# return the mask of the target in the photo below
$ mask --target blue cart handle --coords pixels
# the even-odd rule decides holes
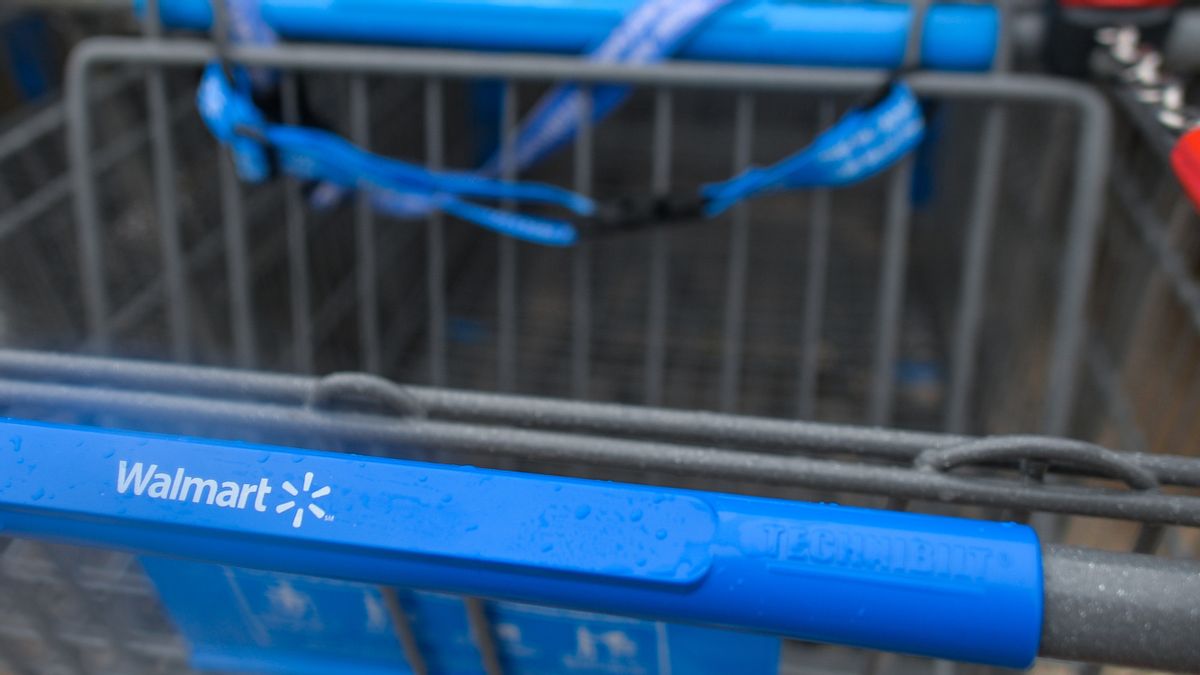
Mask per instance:
[[[0,422],[0,528],[9,534],[203,560],[216,563],[516,600],[667,620],[719,625],[812,640],[1016,668],[1029,666],[1038,651],[1042,617],[1041,547],[1033,530],[1026,526],[404,461],[248,444],[6,420]]]

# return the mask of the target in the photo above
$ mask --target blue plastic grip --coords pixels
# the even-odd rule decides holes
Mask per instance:
[[[391,460],[265,446],[15,421],[0,421],[0,523],[8,533],[251,567],[516,600],[652,618],[728,626],[813,640],[1017,668],[1029,666],[1038,651],[1042,612],[1040,543],[1026,526]]]
[[[262,14],[267,23],[286,39],[329,40],[471,49],[567,53],[582,53],[599,44],[640,0],[343,0],[261,0]],[[779,0],[742,0],[722,9],[704,23],[675,57],[696,60],[828,66],[894,68],[902,63],[911,12],[908,3],[826,2]],[[924,30],[921,62],[927,69],[981,71],[990,67],[996,47],[998,19],[994,6],[983,4],[936,4],[929,9]],[[210,0],[160,0],[162,19],[167,26],[207,30],[211,21]],[[145,0],[133,0],[136,11],[142,12]]]

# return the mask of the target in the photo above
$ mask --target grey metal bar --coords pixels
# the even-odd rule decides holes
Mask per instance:
[[[218,169],[225,250],[227,265],[227,280],[230,296],[230,318],[232,326],[234,353],[234,361],[238,366],[248,368],[256,364],[256,339],[246,236],[246,224],[242,200],[242,189],[237,177],[233,159],[228,148],[219,148]]]
[[[435,386],[443,386],[447,383],[446,368],[446,260],[445,237],[442,214],[435,210],[430,213],[427,222],[427,279],[429,335],[430,383]],[[442,81],[435,78],[428,78],[425,87],[425,118],[426,164],[431,169],[438,170],[444,165],[444,134],[442,121],[444,102]]]
[[[1200,612],[1200,568],[1195,561],[1048,546],[1044,555],[1045,612],[1041,648],[1042,654],[1052,657],[1167,670],[1194,671],[1200,664]]]
[[[1094,339],[1090,341],[1087,358],[1088,370],[1106,402],[1110,418],[1115,422],[1121,439],[1121,448],[1133,452],[1144,452],[1147,448],[1146,438],[1139,426],[1131,403],[1126,396],[1120,380],[1121,376],[1114,364],[1111,356],[1101,340]]]
[[[1170,340],[1171,345],[1162,355],[1166,357],[1163,375],[1154,381],[1153,392],[1145,395],[1149,403],[1149,409],[1157,418],[1150,421],[1150,428],[1157,432],[1152,437],[1152,442],[1165,431],[1165,421],[1170,419],[1169,414],[1176,396],[1172,386],[1174,378],[1177,374],[1186,373],[1190,365],[1200,360],[1200,356],[1193,356],[1197,351],[1197,334],[1177,333]]]
[[[72,175],[61,175],[53,178],[43,184],[16,204],[6,208],[0,215],[0,240],[7,238],[46,213],[72,195]],[[93,166],[95,172],[100,173],[127,159],[144,148],[150,137],[147,129],[133,129],[122,134],[96,151]],[[186,106],[176,106],[172,111],[172,121],[177,121],[192,111],[190,104]]]
[[[667,311],[669,291],[670,235],[665,228],[656,228],[651,237],[645,372],[645,400],[648,405],[661,405],[663,401],[666,357]],[[670,187],[672,144],[673,93],[669,89],[660,88],[655,93],[652,151],[652,180],[651,189],[654,194],[666,194]]]
[[[497,348],[498,386],[499,391],[514,391],[516,387],[517,335],[518,312],[517,289],[517,245],[515,239],[501,236],[499,243],[499,264],[498,303],[499,325]],[[514,82],[507,81],[504,88],[501,121],[501,177],[507,180],[515,180],[517,172],[515,161],[515,147],[517,128],[517,89]]]
[[[481,655],[481,664],[486,675],[504,675],[494,635],[492,629],[490,619],[487,615],[486,607],[481,599],[468,597],[465,601],[466,610],[473,640]]]
[[[868,423],[879,427],[890,423],[894,401],[895,365],[904,297],[911,209],[910,194],[914,159],[907,155],[893,170],[889,187],[884,225],[883,258],[881,265],[878,305],[875,328],[875,348],[873,356],[871,391],[867,406]],[[903,66],[916,69],[922,63],[924,31],[930,0],[912,0],[910,24],[906,37]]]
[[[428,675],[429,670],[407,612],[404,609],[395,589],[390,587],[382,587],[380,591],[395,630],[397,638],[401,644],[409,670],[415,675]]]
[[[816,414],[821,343],[826,285],[828,273],[829,239],[831,220],[832,192],[826,188],[810,192],[808,254],[802,325],[797,414],[802,419],[814,419]],[[822,129],[830,127],[836,119],[836,106],[832,100],[826,99],[819,105],[818,126]]]
[[[719,387],[719,409],[728,412],[735,410],[739,403],[740,393],[747,277],[749,261],[749,206],[743,202],[734,207],[732,213],[726,286],[721,369]],[[733,162],[733,174],[739,174],[749,166],[752,154],[754,103],[754,95],[742,91],[736,98]]]
[[[230,147],[218,145],[218,170],[230,305],[230,318],[233,337],[234,360],[238,366],[246,368],[254,367],[257,362],[257,353],[252,287],[243,192],[236,173],[236,162]],[[212,17],[211,31],[216,58],[223,68],[230,69],[232,62],[228,53],[231,47],[229,8],[225,2],[211,3]]]
[[[1189,426],[1195,422],[1194,412],[1200,410],[1200,376],[1196,376],[1190,386],[1182,407],[1183,411],[1192,411],[1192,414],[1180,415],[1166,437],[1166,448],[1183,448],[1190,440],[1187,436]]]
[[[577,243],[572,252],[572,343],[571,390],[573,398],[584,399],[589,397],[592,329],[591,256],[591,243],[586,241]],[[590,88],[580,88],[579,127],[575,136],[574,161],[574,190],[585,196],[591,194],[594,157],[593,151],[592,98]]]
[[[1157,260],[1156,269],[1164,275],[1171,284],[1174,293],[1186,312],[1194,332],[1200,335],[1200,283],[1193,277],[1186,262],[1173,245],[1168,235],[1168,227],[1146,203],[1137,197],[1131,178],[1118,167],[1113,170],[1112,189],[1117,197],[1117,201],[1128,214],[1138,235]]]
[[[314,352],[313,327],[311,319],[311,298],[306,215],[300,181],[290,176],[284,182],[284,211],[288,254],[289,300],[292,334],[292,354],[296,372],[308,374],[314,371]],[[280,83],[280,91],[282,102],[282,117],[285,124],[299,124],[299,84],[294,73],[283,73]]]
[[[1200,498],[1170,494],[1050,485],[1037,485],[854,462],[835,461],[571,433],[530,430],[519,426],[490,426],[424,419],[325,411],[240,400],[221,400],[184,395],[140,392],[36,382],[0,380],[0,404],[26,411],[42,408],[58,418],[69,409],[119,417],[126,428],[160,428],[164,420],[185,420],[210,429],[215,437],[236,438],[250,432],[265,443],[277,439],[307,438],[315,449],[344,447],[346,443],[393,447],[426,447],[445,452],[577,467],[616,468],[643,474],[649,471],[815,490],[891,496],[899,498],[998,508],[1021,508],[1169,525],[1200,526]]]
[[[160,276],[148,282],[131,298],[122,305],[114,310],[105,324],[110,335],[117,335],[129,329],[152,312],[161,303],[163,280]],[[222,251],[224,231],[213,231],[203,236],[199,243],[184,257],[189,270],[199,269],[219,256]],[[263,252],[271,252],[276,249],[275,240],[271,239],[255,253],[254,257],[256,261],[263,257]],[[261,194],[250,200],[251,214],[261,213],[260,206],[264,201]]]
[[[1066,227],[1067,237],[1061,265],[1062,272],[1054,322],[1054,337],[1050,354],[1044,432],[1051,435],[1067,435],[1072,411],[1076,397],[1079,365],[1081,361],[1086,320],[1085,311],[1094,268],[1102,205],[1101,192],[1110,168],[1111,140],[1108,136],[1096,137],[1095,132],[1107,130],[1088,125],[1084,119],[1075,155],[1072,194]],[[1101,120],[1099,127],[1108,127],[1109,120]]]
[[[5,584],[5,591],[16,596],[18,605],[23,608],[21,615],[28,623],[37,640],[44,643],[52,655],[50,662],[64,669],[72,675],[83,675],[89,672],[79,655],[80,651],[66,644],[49,612],[45,598],[35,592],[37,588],[14,579],[13,582]]]
[[[53,100],[31,114],[23,114],[20,119],[13,121],[5,120],[0,126],[0,161],[6,160],[10,157],[29,148],[32,144],[41,139],[60,132],[67,123],[65,103],[61,100]],[[108,76],[100,76],[89,86],[91,101],[98,101],[124,90],[141,77],[131,69],[126,69],[114,75]]]
[[[954,328],[951,361],[951,377],[944,423],[945,430],[951,433],[964,433],[968,425],[968,406],[975,379],[976,352],[983,306],[992,231],[995,223],[1007,120],[1006,112],[998,106],[992,106],[986,113],[982,133],[979,161],[967,227],[967,238],[961,279],[959,304]]]
[[[227,53],[240,63],[316,72],[351,71],[376,74],[406,74],[462,78],[496,77],[517,80],[564,80],[749,90],[787,90],[831,94],[851,94],[867,91],[884,83],[890,72],[864,69],[803,68],[700,63],[670,62],[650,67],[588,62],[571,57],[488,54],[348,45],[293,44],[270,47],[232,46]],[[1102,97],[1093,88],[1068,79],[1024,74],[996,74],[986,75],[922,72],[910,75],[907,80],[919,95],[966,100],[992,100],[1065,103],[1086,111],[1088,125],[1100,125],[1086,133],[1089,140],[1108,138],[1096,132],[1107,131],[1112,119]],[[180,66],[200,66],[215,57],[213,45],[203,40],[173,39],[150,45],[138,39],[98,37],[82,41],[72,53],[72,60],[85,67],[104,62],[157,63]],[[1086,142],[1090,158],[1097,159],[1107,156],[1108,143],[1096,146]]]
[[[730,448],[743,448],[774,452],[817,452],[881,458],[908,464],[924,450],[966,442],[969,437],[888,429],[878,429],[689,411],[415,387],[405,387],[428,415],[488,425],[512,425],[593,435],[608,435]],[[0,376],[15,381],[51,382],[165,393],[185,391],[202,400],[214,398],[241,401],[256,401],[273,406],[303,406],[318,380],[305,376],[72,355],[0,349]],[[1200,462],[1191,458],[1158,454],[1122,453],[1127,462],[1152,472],[1160,483],[1200,488]],[[535,408],[539,412],[535,418],[528,413]]]
[[[126,645],[130,650],[151,659],[174,662],[162,664],[167,669],[182,669],[186,667],[187,654],[184,646],[166,641],[143,638],[127,640]],[[88,632],[86,626],[62,627],[56,636],[65,649],[76,647],[82,650],[94,648],[99,644],[103,644],[103,638],[95,633]],[[0,617],[0,634],[19,639],[30,637],[30,632],[3,621],[4,617]],[[72,672],[88,672],[81,669]],[[34,606],[29,603],[22,603],[26,606]]]
[[[73,560],[60,548],[51,545],[37,544],[37,549],[50,564],[56,580],[69,596],[76,598],[83,610],[85,623],[98,628],[106,648],[112,653],[118,666],[116,670],[127,667],[134,662],[116,628],[116,622],[103,620],[112,613],[98,604],[93,594],[89,593],[80,585]]]
[[[879,296],[875,324],[875,345],[872,364],[872,382],[867,411],[867,422],[874,426],[886,426],[891,418],[894,400],[895,367],[904,294],[911,210],[910,201],[910,190],[912,171],[912,160],[906,156],[892,171],[887,198],[887,213],[884,225],[883,257],[879,285]]]
[[[164,301],[169,327],[171,355],[174,361],[189,361],[192,355],[190,298],[187,286],[186,267],[183,261],[183,244],[178,210],[177,175],[164,69],[160,66],[153,66],[146,72],[146,92],[152,155],[155,213],[159,228],[159,241],[166,295]],[[161,39],[163,31],[159,11],[159,0],[146,0],[142,23],[145,35],[151,40]]]
[[[359,339],[363,368],[366,372],[378,374],[382,366],[379,329],[377,284],[378,280],[375,219],[367,192],[361,190],[356,192],[354,218],[355,227],[357,300]],[[355,75],[350,78],[349,88],[351,138],[356,144],[365,149],[369,149],[370,110],[369,95],[365,76]]]
[[[324,302],[318,306],[313,314],[314,339],[318,343],[325,339],[339,324],[342,318],[357,306],[357,291],[358,287],[357,270],[351,270],[341,281],[334,285]],[[380,259],[392,259],[408,241],[401,237],[380,238],[379,249],[376,253]]]
[[[72,58],[68,60],[66,108],[69,155],[76,230],[78,240],[81,293],[84,303],[84,317],[87,337],[99,352],[106,353],[111,350],[111,337],[105,325],[109,310],[109,297],[102,257],[102,235],[92,153],[92,133],[88,108],[91,64],[87,58]]]

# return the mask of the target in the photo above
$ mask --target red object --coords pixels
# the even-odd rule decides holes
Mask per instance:
[[[1176,174],[1188,195],[1196,206],[1197,210],[1200,210],[1200,127],[1187,133],[1179,140],[1171,154],[1171,162]]]
[[[1059,0],[1061,6],[1068,8],[1081,8],[1103,10],[1134,10],[1170,7],[1177,5],[1179,0]]]

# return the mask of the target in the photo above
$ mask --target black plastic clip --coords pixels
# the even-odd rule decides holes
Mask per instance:
[[[598,203],[595,214],[579,223],[581,233],[585,236],[597,236],[629,232],[661,225],[680,224],[701,219],[708,201],[704,197],[696,195],[648,195],[644,196],[628,196],[613,200]]]

